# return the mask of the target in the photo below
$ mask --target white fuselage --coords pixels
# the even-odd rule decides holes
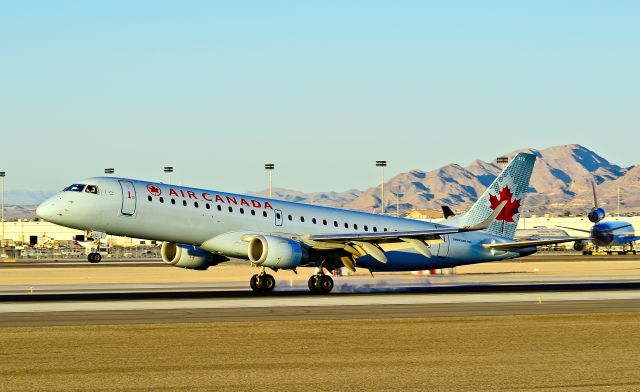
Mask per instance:
[[[95,193],[68,191],[58,193],[42,204],[36,212],[44,219],[61,225],[84,230],[99,231],[115,235],[195,245],[217,237],[224,241],[234,243],[222,245],[219,253],[234,257],[241,257],[246,246],[241,240],[242,235],[248,233],[273,233],[290,235],[367,233],[420,230],[444,227],[437,224],[362,212],[207,190],[120,178],[99,177],[83,180],[81,184],[90,184],[98,188]],[[358,259],[358,266],[376,270],[393,270],[400,271],[446,267],[518,257],[524,254],[516,252],[493,252],[482,247],[483,243],[507,242],[508,240],[483,232],[469,232],[445,235],[444,242],[430,246],[433,257],[427,258],[409,248],[384,250],[389,262],[383,264],[367,255]]]

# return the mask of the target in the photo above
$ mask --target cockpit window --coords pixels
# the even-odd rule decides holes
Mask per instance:
[[[87,185],[85,189],[85,192],[88,193],[98,194],[98,187],[94,185]]]
[[[84,184],[74,184],[64,189],[64,191],[81,192],[82,192],[86,185]]]

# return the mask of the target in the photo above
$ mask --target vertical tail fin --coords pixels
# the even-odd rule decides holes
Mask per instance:
[[[516,228],[529,185],[530,179],[536,158],[535,154],[525,153],[518,153],[487,189],[471,208],[462,218],[462,226],[469,226],[479,223],[488,218],[496,207],[503,201],[508,202],[487,231],[492,234],[512,239],[514,237]]]

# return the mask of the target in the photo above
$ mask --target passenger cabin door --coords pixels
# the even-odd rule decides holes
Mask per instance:
[[[274,209],[275,219],[275,225],[278,226],[282,226],[283,220],[283,216],[282,211],[278,209]]]
[[[119,182],[122,190],[122,203],[121,212],[123,215],[130,216],[134,215],[136,208],[136,192],[132,182],[130,181],[124,181],[120,180]]]

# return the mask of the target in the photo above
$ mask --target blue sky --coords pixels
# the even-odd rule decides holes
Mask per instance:
[[[163,165],[174,165],[176,180],[184,184],[241,192],[266,188],[265,162],[276,163],[274,185],[306,191],[362,189],[379,181],[374,160],[389,160],[388,175],[416,168],[428,170],[453,162],[465,165],[475,159],[490,160],[503,153],[523,147],[543,148],[559,144],[580,143],[622,166],[640,163],[639,113],[640,105],[640,3],[633,1],[450,1],[351,1],[200,1],[112,1],[106,2],[24,1],[0,3],[0,127],[2,146],[0,169],[8,172],[7,188],[41,190],[57,189],[80,178],[101,174],[104,167],[115,167],[119,176],[161,180]]]

